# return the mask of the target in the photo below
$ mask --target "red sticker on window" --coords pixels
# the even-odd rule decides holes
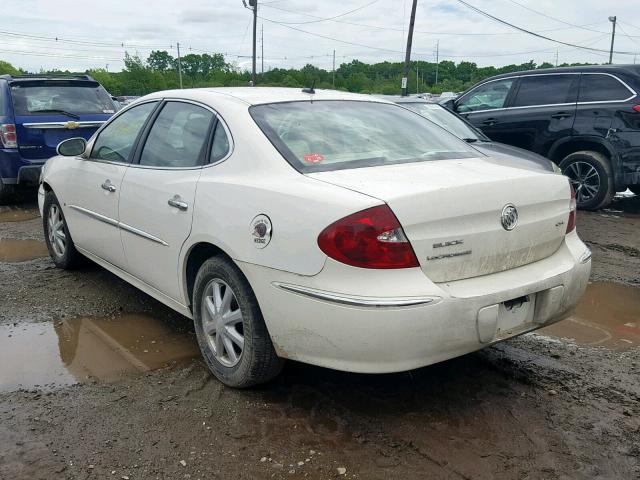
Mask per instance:
[[[321,162],[325,159],[324,156],[318,153],[312,153],[308,154],[304,154],[304,161],[308,163],[317,163]]]

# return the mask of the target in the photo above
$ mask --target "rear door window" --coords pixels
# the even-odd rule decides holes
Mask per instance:
[[[579,102],[623,101],[630,98],[633,94],[622,82],[613,76],[602,74],[585,74],[582,75],[580,89]]]
[[[224,158],[228,153],[230,149],[230,144],[229,139],[224,127],[220,121],[218,121],[214,135],[212,146],[210,161],[212,163],[218,162]]]
[[[129,162],[133,147],[139,134],[147,119],[156,106],[158,102],[149,102],[134,107],[124,112],[104,127],[104,128],[99,134],[94,144],[91,157],[93,159],[124,163]]]
[[[457,111],[463,113],[467,112],[488,110],[506,107],[507,99],[511,89],[514,84],[515,78],[493,81],[480,86],[475,89],[467,95],[457,102]]]
[[[206,157],[205,146],[207,142],[211,124],[214,118],[213,113],[205,108],[190,103],[174,102],[167,102],[157,117],[149,133],[140,157],[140,165],[170,168],[188,168],[203,165]]]
[[[561,75],[539,75],[525,76],[521,78],[518,91],[512,106],[517,107],[563,104],[576,102],[577,81],[580,75],[566,74]]]

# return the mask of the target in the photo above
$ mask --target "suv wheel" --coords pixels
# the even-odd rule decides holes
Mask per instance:
[[[613,178],[609,161],[603,154],[593,151],[580,151],[571,154],[564,158],[560,164],[563,174],[568,177],[576,193],[577,208],[589,210],[596,210],[606,206],[610,203],[614,193]]]
[[[193,311],[196,334],[201,351],[210,370],[220,381],[229,386],[243,388],[267,382],[279,374],[284,362],[277,356],[265,324],[256,298],[247,280],[235,264],[228,257],[216,256],[206,261],[199,270],[195,281],[193,297]]]

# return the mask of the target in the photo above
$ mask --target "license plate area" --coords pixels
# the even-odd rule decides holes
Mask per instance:
[[[535,304],[536,294],[530,294],[519,297],[503,302],[498,305],[498,313],[496,337],[498,339],[506,338],[531,328],[534,320]]]

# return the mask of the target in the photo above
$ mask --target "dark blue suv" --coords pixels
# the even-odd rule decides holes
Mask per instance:
[[[45,161],[56,154],[56,146],[64,139],[81,136],[87,139],[117,110],[113,100],[101,85],[88,75],[70,76],[58,75],[54,76],[38,75],[12,76],[0,75],[0,203],[6,203],[14,199],[18,185],[37,185],[41,168]]]

